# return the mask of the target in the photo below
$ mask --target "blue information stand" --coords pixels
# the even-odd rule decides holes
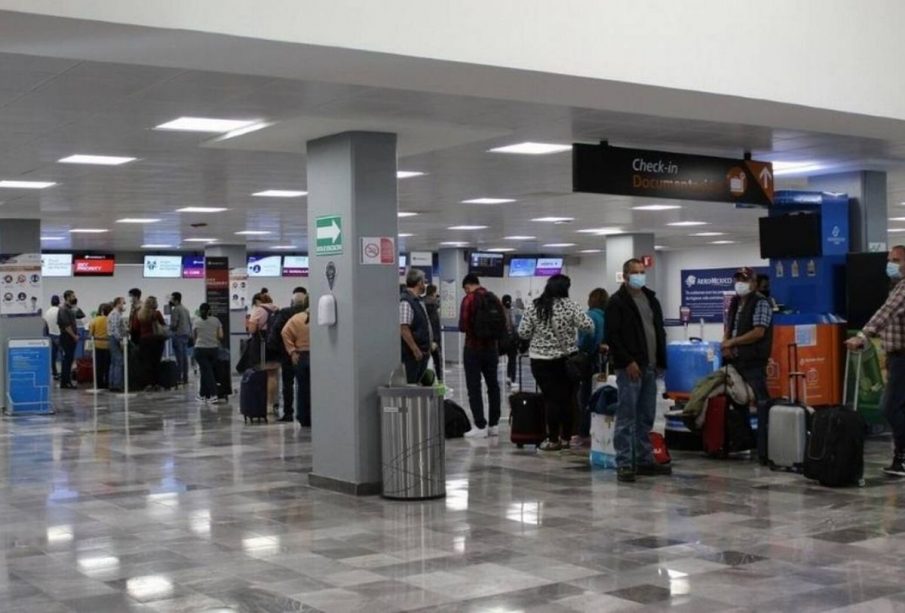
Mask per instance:
[[[52,381],[51,374],[51,348],[49,338],[39,339],[12,339],[8,341],[6,358],[7,370],[6,388],[7,392],[6,408],[10,414],[46,414],[53,413],[53,406],[51,400]]]

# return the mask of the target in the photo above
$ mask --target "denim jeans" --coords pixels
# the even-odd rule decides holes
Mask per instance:
[[[297,415],[298,420],[303,427],[310,427],[312,418],[311,409],[311,391],[310,368],[310,352],[301,352],[295,368],[296,375]]]
[[[480,429],[486,428],[488,424],[493,427],[498,425],[501,412],[501,400],[499,383],[497,371],[499,364],[499,356],[496,349],[476,349],[465,346],[463,354],[463,360],[469,404],[474,420],[475,426]],[[489,403],[489,423],[485,416],[481,382],[482,376],[486,383]]]
[[[109,340],[110,364],[108,377],[110,388],[114,390],[124,390],[124,359],[122,341],[111,337]]]
[[[649,436],[656,418],[657,374],[655,368],[649,367],[641,370],[641,377],[636,381],[632,381],[624,369],[618,369],[616,373],[619,402],[617,406],[614,434],[614,445],[616,453],[616,462],[618,467],[654,464],[654,460]]]
[[[295,386],[296,370],[290,358],[284,356],[281,362],[281,382],[283,410],[282,415],[285,417],[293,417],[295,410],[295,403],[296,397]]]
[[[172,344],[177,364],[178,383],[184,384],[188,382],[188,347],[189,337],[186,335],[174,335],[172,338]]]
[[[66,334],[65,336],[61,336],[60,347],[62,352],[62,356],[60,376],[60,380],[61,386],[68,386],[72,384],[71,378],[75,352],[77,343],[70,335]]]
[[[195,347],[194,352],[195,359],[198,362],[200,382],[199,395],[204,398],[213,398],[218,396],[215,369],[219,354],[219,348],[199,348]]]
[[[61,347],[60,346],[60,335],[50,335],[49,337],[51,341],[51,360],[52,374],[55,378],[59,376],[58,364]]]
[[[884,413],[892,431],[896,454],[905,454],[905,355],[887,355],[887,367],[888,379],[883,398]]]

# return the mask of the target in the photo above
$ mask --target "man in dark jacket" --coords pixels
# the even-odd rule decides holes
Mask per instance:
[[[723,355],[726,361],[733,364],[745,381],[751,386],[757,402],[759,423],[765,427],[758,427],[758,455],[761,463],[767,464],[768,404],[770,397],[766,383],[766,370],[772,347],[772,306],[767,297],[756,291],[759,279],[754,270],[748,267],[742,267],[734,275],[734,287],[736,294],[732,299],[727,316],[722,349]]]
[[[433,360],[438,380],[443,381],[443,365],[441,343],[442,334],[439,304],[438,289],[436,285],[431,284],[427,286],[424,302],[427,311],[433,335],[434,342],[431,348],[431,356]]]
[[[624,263],[623,270],[624,281],[621,288],[611,297],[606,309],[605,323],[611,358],[616,372],[619,401],[617,409],[614,437],[618,481],[633,482],[637,474],[644,475],[671,474],[671,466],[657,464],[653,458],[650,434],[655,420],[658,370],[666,369],[666,338],[662,310],[654,292],[645,287],[646,277],[644,263],[634,258]]]
[[[274,317],[271,328],[268,332],[267,341],[267,350],[280,355],[283,404],[283,412],[280,422],[292,422],[294,418],[295,393],[294,388],[296,377],[296,370],[290,355],[286,352],[281,333],[287,322],[295,315],[304,311],[308,303],[307,292],[294,291],[291,305],[279,310]]]
[[[401,294],[399,308],[402,357],[408,383],[416,383],[420,382],[427,368],[433,339],[433,335],[427,312],[422,298],[425,288],[425,272],[412,267],[406,275],[406,288]]]

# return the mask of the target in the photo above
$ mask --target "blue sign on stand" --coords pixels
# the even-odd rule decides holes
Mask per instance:
[[[722,323],[726,306],[727,295],[735,295],[733,275],[739,268],[717,268],[715,269],[687,269],[681,271],[682,295],[682,306],[690,309],[689,320],[695,322],[702,320],[711,323]],[[762,268],[754,268],[758,274],[767,272]]]
[[[10,414],[46,414],[54,412],[51,400],[52,381],[51,374],[51,348],[49,339],[42,339],[12,339],[8,341],[6,361],[7,367],[7,379],[6,383],[7,397],[6,407]]]

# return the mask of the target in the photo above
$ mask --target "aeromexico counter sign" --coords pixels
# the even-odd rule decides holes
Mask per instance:
[[[604,144],[597,145],[575,144],[573,148],[573,191],[674,199],[727,202],[769,206],[773,200],[773,172],[771,163],[746,159],[737,159],[615,147]]]

